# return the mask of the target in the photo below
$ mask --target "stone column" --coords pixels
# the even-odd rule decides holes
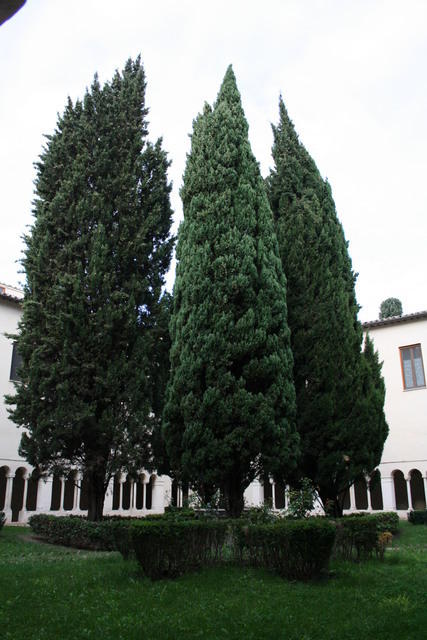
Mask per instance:
[[[275,485],[274,481],[271,482],[272,486],[272,509],[275,510],[276,508],[275,491]]]
[[[152,506],[151,511],[155,513],[163,513],[166,505],[166,489],[167,481],[166,477],[162,476],[155,476],[154,483],[152,489]],[[143,504],[144,510],[146,507],[146,487],[144,481],[144,492],[143,496],[144,500]]]
[[[406,478],[407,491],[408,497],[408,506],[409,510],[412,510],[413,509],[412,500],[411,488],[410,483],[411,477],[409,474]]]
[[[6,476],[5,502],[4,505],[4,512],[8,521],[11,521],[12,517],[11,499],[12,495],[13,480],[14,476],[9,472]]]
[[[115,513],[112,508],[113,504],[113,489],[114,477],[112,477],[109,483],[105,494],[104,507],[104,513],[108,514]]]
[[[124,476],[121,476],[119,482],[119,506],[118,511],[121,512],[122,512],[123,508],[123,499],[124,485],[125,481],[123,477]]]
[[[371,493],[370,490],[370,480],[369,476],[366,476],[365,479],[367,495],[367,502],[368,506],[367,509],[368,511],[372,511]]]
[[[27,514],[26,503],[28,492],[28,473],[27,471],[23,477],[24,484],[23,491],[22,506],[18,516],[18,522],[21,522],[26,523],[27,521]]]
[[[143,496],[142,499],[142,509],[145,510],[146,510],[146,495],[147,479],[145,475],[144,476],[142,483]]]
[[[78,472],[75,476],[74,498],[73,507],[74,510],[80,510],[80,498],[81,492],[82,474]]]
[[[423,477],[424,489],[426,504],[426,509],[427,507],[427,477]]]
[[[50,511],[52,488],[52,477],[42,476],[39,480],[38,486],[37,499],[37,513],[45,513]]]
[[[354,484],[352,484],[349,489],[350,501],[350,510],[356,510],[356,503],[355,488]]]
[[[62,475],[60,478],[60,487],[59,506],[59,511],[62,512],[64,511],[63,507],[63,503],[65,490],[65,479]]]

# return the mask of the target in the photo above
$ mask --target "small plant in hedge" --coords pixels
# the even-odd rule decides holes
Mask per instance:
[[[2,529],[6,521],[6,516],[4,512],[0,512],[0,530]]]
[[[408,521],[415,525],[422,524],[427,524],[427,510],[413,510],[408,513]]]
[[[256,507],[252,507],[245,509],[242,514],[241,519],[251,524],[267,524],[276,522],[280,517],[276,512],[272,510],[271,506],[267,504],[263,504],[262,506]]]
[[[308,478],[302,478],[299,489],[291,489],[289,493],[289,506],[285,514],[293,518],[307,518],[313,510],[316,498],[316,493],[312,481]]]
[[[377,557],[383,561],[386,548],[388,546],[392,543],[393,536],[391,532],[387,531],[383,531],[377,535],[377,542],[376,549]]]

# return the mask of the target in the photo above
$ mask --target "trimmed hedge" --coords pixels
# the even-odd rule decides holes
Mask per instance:
[[[29,520],[29,524],[35,534],[50,543],[79,548],[83,549],[111,551],[116,549],[116,544],[114,534],[115,528],[123,526],[118,520],[109,520],[97,522],[89,521],[81,517],[77,517],[69,516],[61,517],[45,514],[38,514],[32,516]]]
[[[225,540],[229,523],[225,520],[199,520],[177,521],[164,519],[141,521],[132,525],[131,532],[133,546],[137,559],[140,564],[145,575],[153,580],[168,577],[173,578],[200,567],[217,563],[221,560]]]
[[[346,560],[355,559],[359,561],[372,555],[377,548],[378,532],[376,519],[370,515],[367,516],[361,515],[358,517],[345,517],[335,522],[336,528],[335,553],[339,556]]]
[[[287,579],[305,580],[319,577],[327,571],[335,539],[335,527],[333,523],[325,519],[319,518],[311,518],[298,520],[281,520],[276,523],[244,526],[239,526],[234,529],[241,560],[247,560],[251,565],[269,568]]]
[[[427,510],[413,510],[408,513],[408,521],[415,525],[422,524],[427,524]]]
[[[6,516],[4,512],[0,512],[0,530],[2,529],[6,521]]]
[[[314,519],[295,521],[281,521],[274,524],[265,524],[253,525],[241,520],[229,520],[190,520],[186,522],[142,521],[131,526],[131,533],[136,556],[145,574],[153,580],[168,577],[174,577],[203,566],[221,563],[227,554],[229,560],[239,563],[268,568],[289,579],[308,579],[318,577],[327,570],[335,536],[335,526],[326,520]]]
[[[373,513],[369,516],[374,519],[376,523],[378,532],[381,533],[385,532],[389,532],[394,535],[398,534],[400,522],[399,515],[395,512],[386,512],[384,511],[382,512]]]

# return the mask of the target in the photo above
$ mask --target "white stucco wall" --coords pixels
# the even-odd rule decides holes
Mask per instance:
[[[427,353],[427,317],[418,320],[368,328],[370,336],[373,340],[375,347],[383,364],[382,372],[386,385],[385,415],[390,428],[390,432],[384,448],[381,465],[385,472],[398,468],[406,475],[414,468],[420,469],[424,477],[427,471],[427,387],[404,390],[399,347],[421,344],[422,355],[425,369]]]
[[[4,402],[4,395],[14,393],[14,388],[13,384],[10,380],[10,372],[13,346],[11,340],[6,337],[5,333],[15,333],[17,330],[17,325],[20,318],[21,312],[20,306],[13,302],[0,298],[0,466],[9,462],[16,469],[16,464],[21,461],[17,453],[21,435],[21,432],[9,418],[6,406]]]

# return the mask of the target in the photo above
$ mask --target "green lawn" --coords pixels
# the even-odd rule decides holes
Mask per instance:
[[[361,565],[334,562],[331,567],[331,578],[326,582],[310,584],[290,583],[264,571],[231,567],[207,570],[172,581],[151,582],[140,576],[136,562],[124,562],[118,554],[77,551],[29,542],[22,538],[30,532],[25,528],[5,528],[0,534],[0,636],[4,639],[59,640],[91,638],[107,640],[221,638],[285,640],[333,639],[382,640],[420,640],[427,635],[427,527],[402,523],[402,534],[394,542],[394,549],[387,551],[385,561],[372,560]]]

